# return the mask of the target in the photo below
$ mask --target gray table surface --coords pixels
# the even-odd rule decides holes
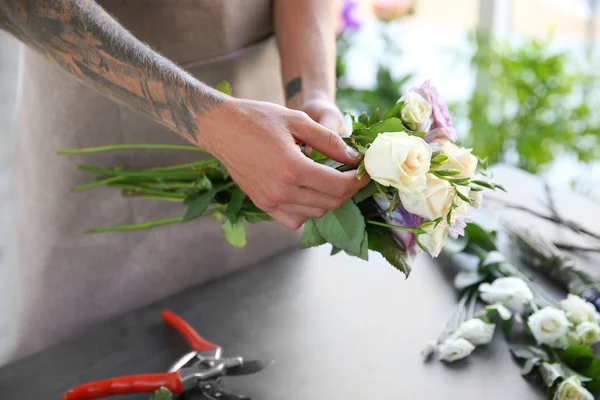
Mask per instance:
[[[541,390],[520,377],[518,368],[510,356],[504,339],[480,348],[466,361],[449,365],[436,362],[423,365],[419,352],[424,345],[439,334],[457,298],[451,283],[451,270],[423,256],[418,259],[408,280],[373,253],[369,264],[344,255],[328,256],[329,248],[323,247],[283,255],[220,280],[203,285],[150,306],[105,322],[59,345],[0,369],[0,399],[57,399],[68,388],[88,381],[127,374],[162,372],[177,358],[188,350],[185,341],[161,322],[160,309],[168,308],[180,314],[208,339],[223,345],[227,354],[275,361],[267,370],[252,376],[224,379],[226,387],[250,396],[257,400],[334,399],[544,399]],[[499,175],[510,179],[506,186],[519,185],[506,171]],[[133,395],[130,399],[148,399],[145,395]]]

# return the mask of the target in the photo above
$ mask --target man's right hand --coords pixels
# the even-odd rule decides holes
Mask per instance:
[[[228,98],[220,104],[215,106],[198,121],[197,145],[207,150],[224,164],[234,180],[256,205],[289,229],[299,229],[308,218],[319,218],[329,210],[338,208],[369,182],[368,175],[357,181],[355,171],[341,172],[313,161],[301,152],[299,144],[304,144],[341,163],[355,165],[359,160],[359,153],[347,146],[338,134],[316,123],[304,113],[270,103]]]

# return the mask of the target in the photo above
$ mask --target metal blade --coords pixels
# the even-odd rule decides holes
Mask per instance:
[[[215,381],[211,381],[205,382],[199,384],[199,388],[201,392],[206,399],[215,400],[251,400],[251,398],[246,396],[238,395],[233,394],[226,391]]]
[[[226,375],[231,376],[247,375],[256,373],[262,371],[273,363],[272,361],[268,362],[261,361],[257,360],[253,360],[249,361],[244,360],[243,365],[227,369]]]

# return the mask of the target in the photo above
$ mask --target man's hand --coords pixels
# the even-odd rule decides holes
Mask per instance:
[[[333,159],[345,164],[357,164],[359,154],[345,144],[337,132],[316,123],[304,112],[292,110],[270,103],[233,99],[228,99],[208,113],[200,124],[201,130],[197,135],[199,145],[217,157],[227,168],[232,177],[259,208],[263,209],[277,221],[290,229],[299,229],[308,218],[319,218],[329,210],[338,208],[368,182],[368,177],[357,180],[355,171],[341,172],[314,162],[300,151],[298,144],[305,144]],[[329,115],[333,110],[319,108],[323,118],[331,118],[332,125],[339,122]]]
[[[337,106],[328,100],[316,99],[307,102],[302,106],[299,109],[304,112],[316,122],[333,131],[343,136],[349,133],[345,131],[343,116],[341,112]]]

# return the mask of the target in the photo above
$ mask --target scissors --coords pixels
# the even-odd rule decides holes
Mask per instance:
[[[179,395],[196,388],[201,394],[203,399],[212,400],[250,400],[250,397],[232,394],[224,390],[220,384],[220,378],[227,375],[246,375],[256,373],[264,369],[267,365],[260,361],[246,361],[240,357],[223,357],[222,348],[202,338],[185,320],[168,310],[163,310],[161,314],[164,321],[183,335],[187,340],[193,350],[176,361],[167,373],[146,374],[111,378],[85,384],[71,389],[64,393],[61,400],[83,400],[96,399],[116,395],[142,393],[152,393],[162,388],[166,388],[174,394]]]

